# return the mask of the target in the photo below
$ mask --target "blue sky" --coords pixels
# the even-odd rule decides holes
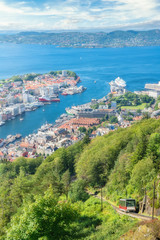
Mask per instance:
[[[0,0],[0,30],[73,30],[102,29],[114,30],[115,29],[137,29],[160,28],[160,0],[28,0],[24,1],[12,0]]]

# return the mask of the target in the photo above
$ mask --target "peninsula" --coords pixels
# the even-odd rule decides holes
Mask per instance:
[[[26,111],[32,111],[45,104],[51,104],[51,102],[60,102],[59,95],[71,95],[83,92],[86,88],[82,86],[78,87],[75,85],[80,81],[80,77],[75,73],[71,71],[61,70],[63,71],[52,71],[46,74],[37,74],[33,73],[29,74],[14,76],[9,79],[1,80],[0,83],[0,126],[6,123],[6,121],[14,119],[17,115],[21,115]],[[24,118],[20,118],[21,122]]]

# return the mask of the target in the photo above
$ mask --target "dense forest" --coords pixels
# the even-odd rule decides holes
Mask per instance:
[[[130,127],[125,129],[119,129],[101,137],[97,137],[91,141],[87,134],[83,140],[67,148],[61,148],[45,159],[41,158],[33,159],[20,158],[13,162],[8,162],[4,159],[0,162],[0,239],[18,240],[19,239],[80,239],[117,239],[135,225],[136,221],[125,216],[120,217],[106,202],[102,213],[99,200],[89,196],[86,192],[87,188],[96,191],[102,188],[105,197],[110,200],[116,202],[123,197],[132,197],[139,201],[143,199],[145,188],[152,204],[153,190],[153,182],[156,182],[156,202],[155,207],[159,209],[159,196],[160,190],[159,186],[160,182],[159,178],[160,168],[160,120],[152,119],[146,119],[134,124]]]

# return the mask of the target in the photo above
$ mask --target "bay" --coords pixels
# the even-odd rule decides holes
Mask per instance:
[[[39,73],[45,73],[54,70],[61,70],[65,69],[75,71],[81,78],[81,84],[88,88],[85,92],[81,94],[70,96],[60,96],[61,102],[45,106],[45,112],[40,108],[32,112],[26,112],[24,115],[24,120],[20,121],[18,117],[11,121],[6,122],[6,124],[0,127],[0,138],[5,138],[7,135],[19,133],[25,136],[35,131],[43,124],[47,121],[49,123],[53,123],[61,114],[65,112],[65,108],[88,102],[94,98],[100,98],[108,94],[109,90],[109,82],[119,76],[123,78],[127,83],[127,89],[131,91],[144,89],[145,83],[157,83],[160,79],[160,47],[145,47],[123,48],[88,49],[82,48],[57,48],[54,46],[48,45],[0,44],[0,79],[7,78],[16,75],[34,72]]]

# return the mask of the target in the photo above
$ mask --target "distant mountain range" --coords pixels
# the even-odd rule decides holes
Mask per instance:
[[[146,46],[160,46],[160,30],[138,31],[131,31],[133,30],[125,31],[114,31],[109,33],[103,32],[90,33],[84,32],[66,32],[58,33],[36,32],[22,32],[14,34],[0,34],[0,43],[34,44],[51,45],[55,45],[59,47],[75,47],[94,48],[99,47],[97,48],[110,47],[123,47]]]

